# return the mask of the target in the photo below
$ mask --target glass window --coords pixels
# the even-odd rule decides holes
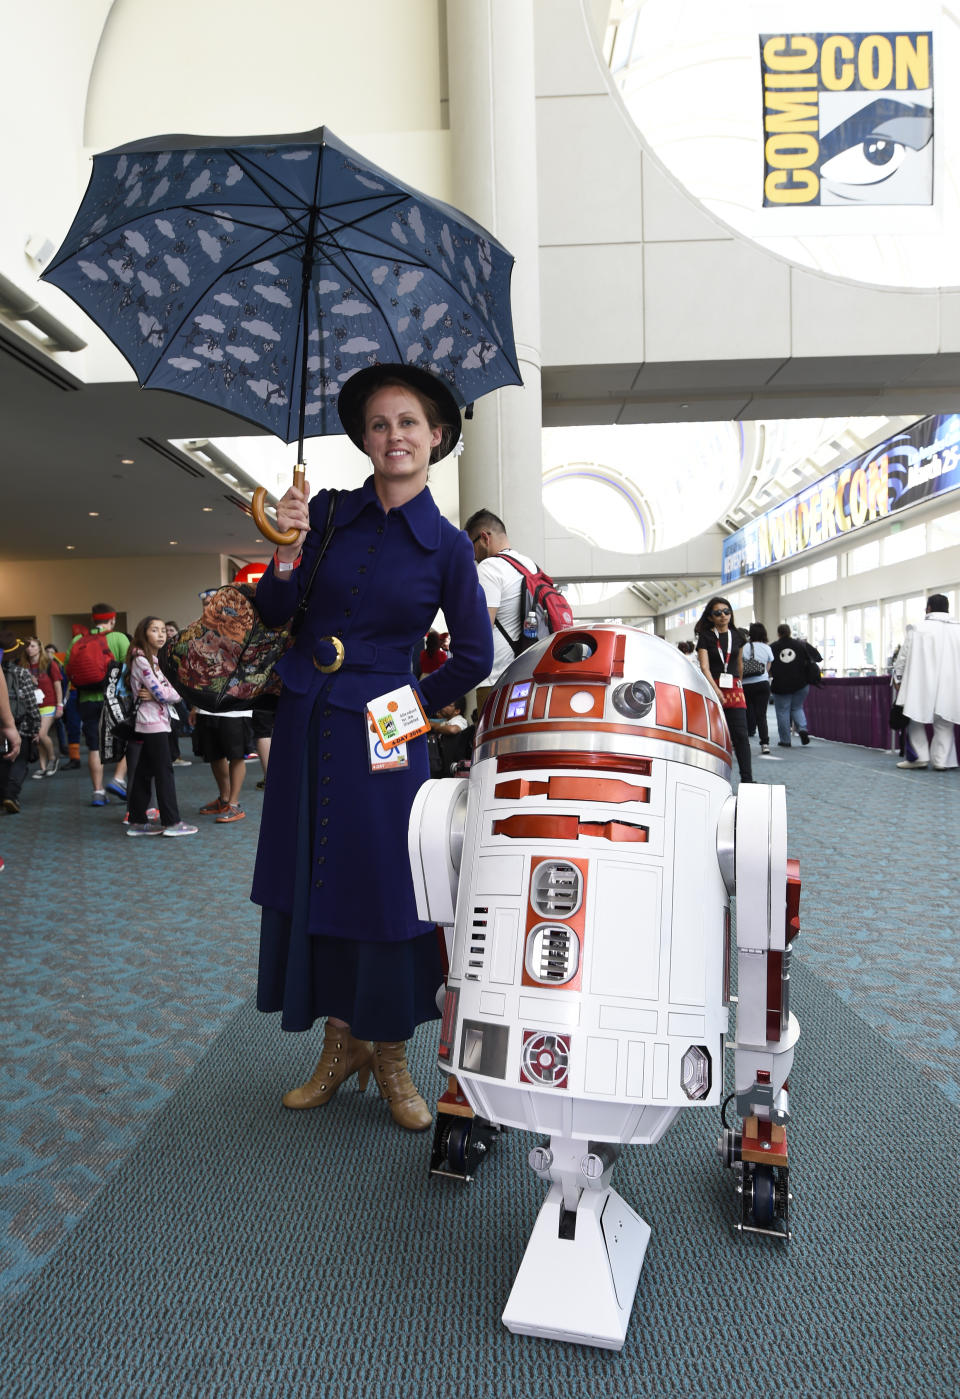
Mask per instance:
[[[930,552],[949,547],[960,545],[960,510],[927,522],[927,548]]]
[[[813,587],[837,580],[838,574],[838,556],[834,555],[811,564],[809,568],[809,586]]]
[[[790,594],[806,590],[809,585],[808,581],[809,569],[805,566],[793,570],[786,575],[787,581],[787,590]]]
[[[881,550],[882,562],[884,566],[923,556],[926,546],[926,525],[920,525],[906,530],[901,529],[882,541]]]
[[[880,541],[876,540],[851,550],[847,554],[846,559],[848,576],[852,576],[880,567]]]
[[[808,614],[796,614],[794,615],[788,615],[785,620],[791,629],[792,635],[806,638],[809,633],[809,618]]]
[[[837,612],[812,615],[810,621],[810,640],[823,657],[822,668],[827,674],[836,674],[841,668],[840,643],[840,617]]]

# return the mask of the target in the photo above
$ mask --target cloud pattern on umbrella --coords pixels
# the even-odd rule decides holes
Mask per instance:
[[[312,436],[343,431],[335,410],[340,386],[356,371],[378,361],[411,363],[444,377],[462,405],[506,384],[519,384],[508,297],[513,258],[487,232],[451,207],[410,189],[369,163],[324,129],[302,136],[224,145],[209,137],[159,137],[95,157],[90,184],[69,234],[45,276],[77,301],[123,352],[144,386],[167,389],[214,403],[258,423],[289,443],[300,435],[300,370],[306,365],[303,435]],[[312,255],[304,326],[301,318],[304,260],[307,248]]]

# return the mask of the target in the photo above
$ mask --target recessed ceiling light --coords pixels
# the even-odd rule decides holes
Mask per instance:
[[[178,544],[178,541],[174,540],[169,540],[171,541],[168,541],[170,545],[174,546]]]
[[[67,550],[74,550],[75,546],[69,543],[66,547]]]
[[[89,511],[88,515],[93,518],[100,516],[98,511]]]
[[[202,507],[202,511],[205,513],[212,513],[214,507]]]
[[[135,464],[134,459],[123,458],[119,460],[121,460],[121,464],[128,465]]]

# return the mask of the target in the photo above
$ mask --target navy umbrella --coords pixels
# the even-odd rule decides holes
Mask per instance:
[[[323,128],[297,135],[235,138],[171,135],[143,139],[96,156],[86,194],[62,246],[43,276],[66,292],[105,331],[130,363],[142,387],[172,390],[224,408],[299,446],[295,482],[303,483],[303,438],[343,432],[335,405],[342,385],[356,371],[376,363],[404,363],[430,371],[444,380],[461,407],[504,385],[519,383],[509,296],[513,258],[487,231],[458,211],[407,186],[370,163]],[[285,539],[263,516],[264,492],[258,492],[253,505],[258,527],[274,541]]]

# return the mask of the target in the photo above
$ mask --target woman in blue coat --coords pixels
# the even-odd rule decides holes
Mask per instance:
[[[418,921],[407,852],[407,821],[416,792],[429,775],[426,737],[408,742],[406,767],[372,771],[366,704],[405,683],[418,690],[428,714],[474,687],[492,666],[492,631],[469,540],[440,515],[427,487],[428,466],[451,451],[460,434],[460,413],[451,394],[436,376],[408,366],[380,365],[361,371],[345,383],[337,406],[345,431],[370,458],[374,472],[360,489],[341,494],[336,504],[333,535],[317,572],[298,639],[277,667],[283,681],[270,756],[252,897],[262,908],[257,1008],[281,1013],[283,1030],[307,1031],[318,1018],[327,1016],[322,1056],[309,1080],[282,1098],[290,1109],[323,1105],[354,1072],[363,1090],[372,1071],[395,1120],[407,1129],[424,1130],[433,1119],[406,1070],[405,1042],[419,1023],[436,1017],[435,994],[443,975],[434,926]],[[257,607],[270,626],[290,620],[313,569],[327,517],[328,493],[290,488],[277,506],[278,525],[300,531],[296,545],[279,547],[257,589]],[[453,654],[444,667],[416,682],[411,665],[439,608],[451,633]]]

